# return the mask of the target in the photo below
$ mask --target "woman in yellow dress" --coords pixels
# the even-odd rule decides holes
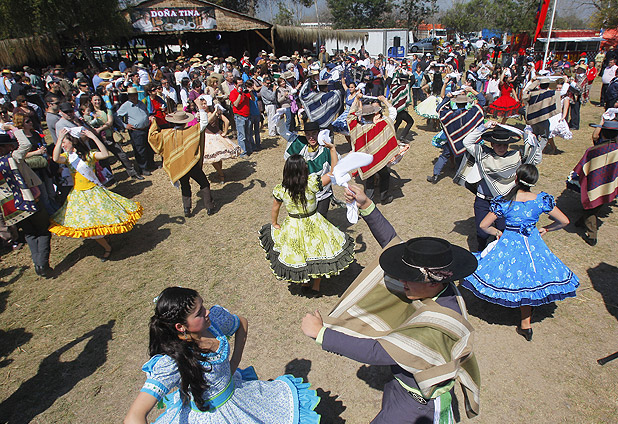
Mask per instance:
[[[50,219],[51,223],[49,231],[55,234],[75,238],[92,238],[104,248],[106,253],[100,259],[105,262],[110,256],[112,249],[105,236],[111,234],[118,234],[130,231],[143,213],[141,205],[108,190],[100,182],[95,171],[95,165],[97,161],[107,158],[109,153],[102,141],[92,132],[82,127],[62,129],[53,152],[53,160],[68,167],[73,178],[74,186],[69,194],[65,203]],[[96,144],[98,151],[90,150],[81,136],[89,138]]]

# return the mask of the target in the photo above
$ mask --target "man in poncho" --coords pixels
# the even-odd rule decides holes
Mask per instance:
[[[385,385],[381,410],[371,424],[416,423],[454,423],[451,402],[455,383],[460,383],[465,397],[464,401],[468,418],[479,413],[480,375],[473,348],[474,330],[468,321],[465,302],[453,282],[473,273],[478,263],[471,253],[442,239],[430,237],[413,238],[403,243],[390,224],[360,187],[351,184],[346,193],[346,201],[356,201],[364,218],[373,234],[384,249],[381,255],[358,276],[329,315],[323,321],[318,311],[307,314],[302,323],[302,330],[325,350],[371,365],[390,365],[394,378]]]

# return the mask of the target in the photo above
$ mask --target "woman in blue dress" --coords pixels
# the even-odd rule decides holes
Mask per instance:
[[[291,375],[284,375],[272,381],[259,381],[252,367],[242,370],[238,368],[244,348],[247,332],[247,319],[230,313],[218,304],[206,310],[200,296],[195,290],[178,287],[169,287],[162,292],[156,303],[155,312],[150,321],[150,339],[149,350],[152,357],[141,369],[147,374],[147,380],[125,418],[125,424],[146,423],[149,412],[157,405],[166,410],[156,419],[156,424],[228,424],[245,423],[318,424],[321,417],[314,410],[320,400],[315,391],[309,389],[309,384]],[[227,338],[235,335],[233,353]]]
[[[473,292],[476,296],[487,301],[511,308],[519,307],[521,312],[521,321],[516,331],[530,342],[532,338],[531,317],[533,307],[575,296],[579,280],[568,267],[550,251],[542,238],[547,232],[561,229],[569,223],[568,218],[556,207],[554,197],[544,192],[534,194],[530,190],[538,181],[538,170],[534,165],[524,164],[519,167],[516,173],[515,186],[506,196],[497,198],[491,203],[490,211],[480,224],[480,228],[488,234],[496,236],[499,240],[492,246],[488,246],[482,253],[476,254],[478,261],[477,270],[463,281],[462,285]],[[536,225],[542,213],[547,213],[555,222],[538,230]],[[505,217],[506,226],[504,234],[492,225],[498,217]]]

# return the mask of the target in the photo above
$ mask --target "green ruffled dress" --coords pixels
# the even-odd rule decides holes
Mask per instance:
[[[277,278],[291,282],[300,283],[307,283],[313,278],[328,277],[339,274],[343,270],[353,261],[354,242],[352,238],[338,229],[317,212],[317,204],[316,195],[322,188],[320,176],[310,174],[305,194],[307,199],[306,211],[301,205],[294,202],[288,192],[279,184],[273,190],[273,196],[278,200],[284,203],[289,216],[285,219],[280,229],[273,228],[271,224],[266,224],[261,228],[259,237],[261,245],[264,249],[272,270]]]

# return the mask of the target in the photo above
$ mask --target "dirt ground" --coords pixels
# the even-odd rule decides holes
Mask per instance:
[[[220,304],[250,320],[249,336],[241,366],[254,365],[262,380],[289,373],[307,378],[323,399],[318,407],[323,423],[368,423],[379,410],[383,386],[390,376],[383,367],[367,366],[323,351],[300,331],[300,321],[306,312],[318,309],[326,315],[349,284],[381,250],[364,223],[348,225],[344,209],[330,209],[331,221],[356,239],[356,262],[340,276],[323,282],[324,297],[307,299],[273,277],[257,238],[258,229],[270,220],[271,190],[282,178],[284,141],[267,138],[263,140],[264,150],[245,159],[223,162],[228,182],[211,186],[220,211],[210,218],[202,208],[193,218],[183,218],[180,194],[170,183],[162,169],[143,181],[130,180],[115,166],[120,182],[112,190],[142,203],[146,213],[130,233],[111,237],[113,259],[103,264],[98,258],[104,251],[93,241],[52,237],[51,265],[57,270],[55,279],[46,280],[36,277],[27,247],[1,257],[0,282],[0,423],[120,423],[146,378],[139,368],[147,361],[148,322],[153,310],[153,299],[165,286],[180,285],[197,289],[208,304]],[[482,302],[463,289],[475,331],[475,346],[482,376],[481,414],[472,421],[461,416],[461,421],[481,424],[537,422],[542,423],[616,423],[618,414],[618,359],[599,366],[597,360],[618,352],[618,256],[616,252],[618,233],[618,213],[615,202],[603,209],[597,247],[587,246],[574,224],[544,237],[551,250],[581,278],[577,297],[536,309],[533,320],[534,338],[530,343],[515,333],[518,311]],[[433,134],[412,111],[415,121],[412,149],[395,168],[392,190],[396,200],[380,208],[403,238],[427,235],[443,237],[460,246],[475,248],[472,194],[450,180],[455,171],[447,166],[445,175],[435,186],[425,181],[440,151],[429,144]],[[581,211],[578,195],[565,190],[565,178],[591,143],[589,122],[598,122],[602,109],[589,104],[582,108],[582,125],[569,142],[558,138],[559,155],[545,155],[540,166],[541,177],[537,188],[556,196],[558,206],[574,223]],[[342,136],[335,138],[341,153],[349,151]],[[599,81],[593,86],[592,99],[598,99]],[[206,170],[215,181],[214,169],[206,165]]]

